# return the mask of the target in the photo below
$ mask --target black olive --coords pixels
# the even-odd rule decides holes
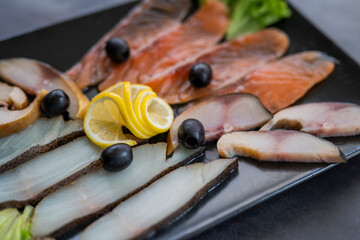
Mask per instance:
[[[184,147],[192,149],[201,146],[204,140],[205,131],[203,126],[201,122],[196,119],[191,119],[191,118],[184,121],[183,121],[178,130],[178,137],[180,141],[180,142]]]
[[[107,171],[112,172],[116,172],[124,169],[128,167],[132,162],[133,158],[133,154],[132,149],[128,144],[119,143],[111,146],[105,149],[102,153],[100,159],[102,163],[103,168]]]
[[[209,85],[211,81],[212,77],[212,71],[211,67],[207,64],[202,62],[198,63],[197,63],[190,69],[189,76],[189,80],[192,85],[197,88],[203,88]]]
[[[124,39],[120,38],[112,38],[106,43],[106,47],[105,47],[107,54],[110,58],[112,60],[116,62],[121,63],[127,61],[130,55],[130,49],[127,43]]]
[[[66,111],[70,104],[70,100],[68,96],[64,91],[60,89],[56,89],[48,93],[42,100],[41,105],[41,109],[45,115],[49,117],[53,117],[62,114]]]

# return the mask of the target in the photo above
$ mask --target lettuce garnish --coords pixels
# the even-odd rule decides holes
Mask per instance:
[[[279,21],[284,18],[289,18],[291,15],[291,11],[288,6],[285,0],[220,0],[223,2],[229,7],[230,11],[231,23],[227,30],[226,37],[227,40],[230,40],[239,36],[257,31],[262,29]],[[200,0],[200,4],[202,4],[207,0]]]

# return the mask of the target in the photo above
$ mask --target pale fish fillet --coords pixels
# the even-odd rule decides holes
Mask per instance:
[[[289,130],[273,130],[275,131],[257,132],[236,132],[224,135],[220,138],[217,144],[218,151],[222,157],[230,157],[239,156],[250,157],[257,160],[264,161],[304,162],[314,162],[337,163],[346,162],[346,159],[344,155],[337,146],[330,142],[307,133]]]
[[[35,204],[48,194],[73,181],[99,165],[99,159],[102,149],[93,144],[85,137],[81,137],[56,149],[41,155],[11,170],[0,175],[0,208],[9,207],[22,207],[28,204]]]
[[[42,153],[44,153],[60,146],[80,136],[84,135],[82,124],[82,120],[70,120],[65,122],[62,116],[48,119],[46,118],[41,118],[36,121],[30,126],[22,131],[0,139],[0,173],[10,170]]]
[[[32,232],[34,236],[45,236],[50,235],[55,236],[63,232],[87,221],[91,219],[95,219],[116,206],[119,203],[132,195],[166,173],[181,165],[185,164],[203,153],[203,148],[191,149],[179,148],[174,154],[172,158],[166,159],[165,155],[166,147],[166,143],[158,143],[153,145],[149,144],[144,145],[133,148],[133,161],[129,167],[121,172],[113,173],[109,173],[102,169],[99,169],[81,178],[72,184],[50,195],[44,199],[37,205],[34,217],[32,221],[33,225]]]
[[[151,45],[155,40],[164,35],[177,28],[190,9],[191,4],[190,0],[145,0],[133,10],[93,46],[78,63],[67,72],[68,77],[72,78],[81,89],[98,83],[104,80],[118,64],[113,62],[107,55],[105,49],[105,45],[108,40],[115,37],[122,38],[126,40],[130,48],[130,57],[135,55],[143,49]]]
[[[67,110],[71,119],[82,118],[89,103],[89,99],[81,91],[68,77],[47,64],[33,59],[21,58],[11,58],[9,59],[0,60],[0,79],[19,87],[27,93],[31,95],[35,95],[44,89],[48,92],[57,89],[62,89],[68,96],[70,101],[70,105]]]
[[[293,106],[282,110],[275,114],[273,118],[259,130],[262,131],[277,129],[286,129],[299,130],[323,137],[347,136],[358,135],[360,132],[360,106],[352,103],[330,102],[322,102],[318,103],[311,103]]]
[[[184,120],[191,118],[194,118],[198,120],[203,124],[205,131],[205,143],[217,139],[226,133],[243,130],[250,130],[261,126],[273,117],[264,107],[256,96],[249,94],[239,93],[237,94],[230,94],[212,98],[199,103],[186,110],[177,117],[175,119],[169,131],[167,153],[169,155],[179,146],[178,129]]]
[[[121,204],[112,211],[89,226],[80,237],[81,240],[89,240],[108,239],[106,240],[137,239],[144,238],[151,232],[160,228],[181,215],[200,200],[206,193],[225,178],[229,173],[237,168],[237,159],[219,159],[206,163],[197,163],[187,166],[179,168],[161,178],[137,194]]]

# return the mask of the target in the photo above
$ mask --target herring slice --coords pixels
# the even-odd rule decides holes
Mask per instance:
[[[229,173],[237,168],[237,159],[219,159],[206,163],[197,163],[179,168],[161,178],[137,194],[121,204],[111,212],[89,226],[80,237],[81,240],[92,240],[105,239],[109,240],[134,239],[144,238],[150,233],[158,229],[183,213],[195,204],[211,189],[225,178]]]
[[[318,103],[311,103],[293,106],[280,111],[274,115],[274,117],[259,130],[264,131],[278,129],[284,129],[299,130],[313,134],[322,137],[351,136],[360,134],[360,106],[352,103],[330,102],[322,102]]]
[[[337,146],[330,142],[307,133],[297,131],[285,130],[276,130],[272,131],[260,132],[255,131],[251,132],[236,132],[224,135],[219,140],[217,144],[218,151],[222,157],[228,157],[241,156],[250,157],[262,161],[273,161],[296,162],[315,162],[338,163],[346,162],[346,159],[344,155]]]
[[[70,101],[70,105],[67,110],[71,119],[82,118],[86,110],[89,103],[89,99],[81,91],[69,78],[47,64],[33,59],[21,58],[11,58],[9,59],[0,60],[0,78],[5,81],[19,87],[27,93],[31,95],[36,95],[43,89],[49,92],[55,89],[63,89],[68,96]]]
[[[41,118],[24,130],[3,138],[0,138],[0,173],[10,170],[27,161],[43,153],[47,152],[56,148],[85,134],[83,133],[82,120],[70,120],[65,122],[62,116],[57,116],[59,117],[49,119],[45,118]]]
[[[133,148],[133,162],[128,168],[120,172],[114,173],[110,173],[100,169],[88,174],[72,184],[50,195],[41,201],[37,207],[32,221],[33,225],[32,232],[33,236],[41,237],[51,235],[58,235],[65,231],[77,226],[90,220],[95,219],[114,207],[122,201],[137,192],[168,172],[179,166],[187,163],[195,157],[203,153],[203,148],[195,149],[191,149],[179,148],[170,159],[165,159],[166,143],[158,143],[153,145],[149,144],[143,145]]]
[[[212,98],[201,102],[193,106],[186,110],[177,117],[169,130],[167,154],[170,155],[179,146],[178,133],[178,129],[183,121],[189,118],[194,118],[198,120],[203,124],[205,131],[205,140],[206,142],[218,139],[221,135],[235,131],[250,130],[261,126],[273,117],[272,116],[261,103],[257,97],[253,95],[244,93],[236,93]]]
[[[101,153],[102,149],[93,144],[85,137],[81,137],[69,143],[37,157],[11,170],[0,175],[0,208],[9,207],[16,207],[20,208],[28,204],[34,204],[50,193],[80,177],[100,164],[98,160]]]

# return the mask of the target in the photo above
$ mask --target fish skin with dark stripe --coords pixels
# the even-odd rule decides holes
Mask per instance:
[[[81,178],[70,185],[48,196],[40,202],[36,208],[33,220],[33,227],[32,231],[34,236],[45,236],[49,235],[57,237],[70,232],[78,227],[86,225],[104,214],[115,207],[121,202],[132,196],[169,172],[177,168],[203,156],[204,154],[204,148],[192,149],[178,149],[170,159],[165,159],[166,143],[162,143],[153,144],[147,144],[133,148],[133,154],[134,158],[132,164],[127,168],[122,171],[114,173],[109,173],[102,169],[99,169]],[[60,213],[58,209],[64,209]],[[50,212],[54,214],[47,214]]]
[[[78,119],[74,120],[64,121],[62,116],[57,116],[59,117],[49,119],[45,118],[41,118],[24,130],[7,137],[0,138],[0,174],[15,168],[21,164],[26,162],[41,154],[45,153],[61,146],[81,136],[85,135],[82,125],[82,121]]]
[[[81,240],[96,240],[101,238],[109,240],[134,239],[145,239],[151,233],[158,230],[190,210],[195,205],[212,189],[224,180],[232,172],[237,170],[238,164],[237,159],[218,159],[205,163],[196,163],[176,169],[153,183],[143,190],[119,205],[114,210],[93,223],[79,236]]]
[[[99,160],[102,149],[92,143],[85,137],[81,137],[77,139],[51,151],[40,155],[33,159],[7,172],[0,174],[0,208],[13,207],[21,208],[28,204],[34,204],[38,202],[47,195],[70,183],[96,168],[100,167],[100,162]]]

